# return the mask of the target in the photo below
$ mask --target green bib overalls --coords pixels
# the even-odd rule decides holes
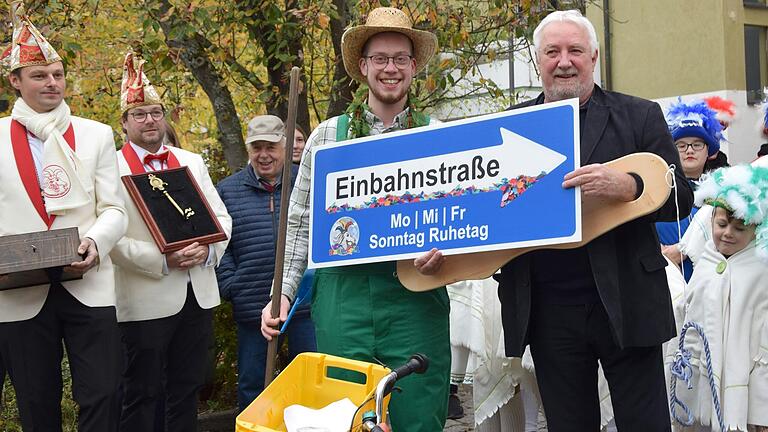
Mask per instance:
[[[451,357],[449,330],[449,300],[445,287],[417,294],[406,289],[397,279],[395,262],[368,264],[318,269],[315,274],[312,304],[312,318],[315,324],[318,351],[351,359],[384,364],[388,367],[395,368],[405,363],[413,353],[419,352],[427,355],[430,360],[428,371],[422,375],[411,375],[398,382],[402,393],[393,393],[389,405],[393,432],[438,432],[443,430],[446,417]],[[340,116],[337,128],[337,141],[346,140],[348,116]]]

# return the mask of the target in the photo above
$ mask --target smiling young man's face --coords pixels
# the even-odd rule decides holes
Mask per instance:
[[[407,97],[408,91],[416,71],[416,64],[415,59],[411,58],[410,63],[401,69],[390,58],[385,66],[378,69],[368,57],[378,55],[389,57],[401,55],[413,56],[412,43],[408,37],[400,33],[392,32],[378,33],[367,40],[363,55],[359,63],[361,73],[366,76],[371,96],[383,104],[395,104]]]
[[[29,66],[18,69],[18,74],[12,72],[9,76],[9,80],[11,84],[20,94],[29,107],[39,113],[43,113],[51,111],[59,106],[63,99],[66,87],[65,73],[62,62],[56,62],[48,65],[43,65]]]

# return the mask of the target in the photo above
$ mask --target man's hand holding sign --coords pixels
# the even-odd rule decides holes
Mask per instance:
[[[626,173],[614,169],[604,164],[592,164],[578,168],[564,177],[563,188],[581,187],[581,192],[582,198],[590,198],[629,202],[637,198],[638,192],[637,184],[634,178]]]
[[[417,258],[413,261],[413,265],[420,274],[425,275],[432,275],[440,271],[444,262],[446,257],[438,249],[434,248],[425,254]]]

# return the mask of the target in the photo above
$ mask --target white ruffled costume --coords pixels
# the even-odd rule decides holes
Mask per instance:
[[[706,244],[699,258],[687,291],[688,308],[685,321],[692,321],[700,324],[703,328],[710,346],[713,371],[717,385],[725,425],[729,431],[747,431],[747,425],[768,426],[768,266],[757,257],[754,240],[745,248],[727,259],[715,249],[714,244],[710,239]],[[707,372],[706,359],[701,338],[692,328],[686,335],[685,345],[692,353],[693,376],[692,380],[693,390],[688,390],[682,382],[677,382],[677,396],[691,409],[695,419],[702,425],[712,425],[712,430],[719,430],[717,415],[714,408]],[[676,350],[677,346],[670,346],[670,352]]]

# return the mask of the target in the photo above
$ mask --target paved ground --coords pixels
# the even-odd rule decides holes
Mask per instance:
[[[462,406],[464,409],[464,417],[457,420],[447,420],[444,430],[444,432],[459,432],[474,431],[474,410],[472,396],[472,389],[471,385],[461,385],[459,388],[459,397],[462,402]]]
[[[459,394],[465,414],[463,418],[456,420],[447,420],[444,430],[444,432],[459,432],[474,431],[474,410],[472,396],[472,386],[467,384],[459,386]],[[542,413],[540,412],[538,422],[538,432],[547,432],[546,423]]]

